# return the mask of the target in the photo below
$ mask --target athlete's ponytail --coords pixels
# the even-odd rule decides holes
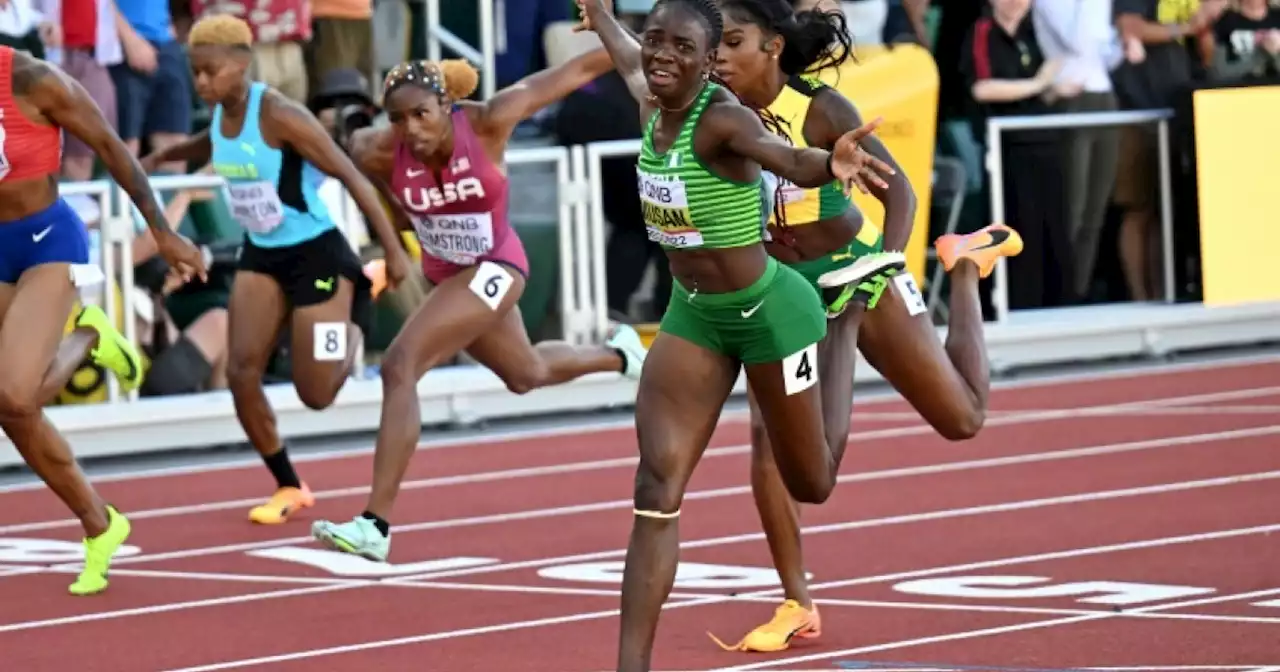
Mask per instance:
[[[444,78],[445,93],[450,99],[455,101],[467,98],[477,89],[479,81],[479,73],[468,61],[460,59],[450,59],[439,61],[438,67]]]
[[[817,71],[842,65],[853,56],[853,46],[845,15],[838,11],[805,10],[778,26],[778,32],[786,42],[779,60],[780,68],[789,75]]]
[[[808,73],[839,66],[853,57],[853,45],[844,14],[838,11],[807,10],[796,13],[789,0],[723,0],[722,7],[740,21],[756,25],[768,34],[778,35],[784,39],[783,50],[778,59],[780,69],[788,75]]]
[[[459,59],[448,59],[440,61],[418,60],[399,64],[389,72],[384,80],[383,93],[384,101],[394,90],[406,85],[414,85],[435,93],[452,101],[462,100],[470,96],[478,86],[479,73],[469,62]]]

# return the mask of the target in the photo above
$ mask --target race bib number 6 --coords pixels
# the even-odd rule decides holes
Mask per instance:
[[[499,264],[488,261],[481,263],[469,284],[469,289],[492,310],[497,310],[514,282],[514,278],[506,268]]]

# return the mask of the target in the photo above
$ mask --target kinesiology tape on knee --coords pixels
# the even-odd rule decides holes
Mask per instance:
[[[680,514],[680,510],[678,509],[674,512],[670,513],[666,513],[658,511],[635,509],[633,511],[636,516],[658,519],[671,519],[678,518]]]

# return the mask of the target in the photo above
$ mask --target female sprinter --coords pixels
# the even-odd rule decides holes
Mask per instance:
[[[819,188],[835,179],[867,189],[861,180],[879,181],[873,170],[894,171],[859,148],[858,141],[875,126],[850,131],[834,143],[833,150],[792,147],[766,129],[758,116],[710,78],[724,23],[714,0],[658,0],[648,16],[639,43],[624,30],[601,0],[583,0],[587,27],[597,32],[641,107],[641,119],[646,120],[638,170],[643,208],[650,235],[666,248],[674,280],[673,294],[640,383],[636,412],[640,457],[634,496],[635,518],[624,570],[618,672],[647,672],[660,611],[675,578],[679,549],[677,524],[685,487],[710,438],[724,404],[743,366],[774,444],[776,458],[792,495],[815,504],[826,499],[835,484],[837,457],[824,436],[817,345],[826,334],[826,311],[819,293],[799,273],[770,257],[762,243],[765,214],[761,168],[804,188]]]
[[[252,60],[252,34],[245,21],[230,15],[210,15],[194,24],[188,38],[196,91],[205,103],[216,105],[210,127],[189,140],[147,158],[148,165],[174,161],[213,162],[214,171],[228,182],[226,193],[231,210],[247,233],[228,307],[230,327],[228,379],[239,421],[276,481],[277,490],[268,502],[249,511],[252,523],[281,524],[295,511],[314,504],[314,497],[295,472],[277,430],[274,414],[263,391],[262,378],[285,324],[289,325],[293,385],[303,403],[316,411],[328,407],[346,381],[371,315],[369,285],[357,256],[331,218],[316,191],[324,173],[341,180],[371,224],[387,252],[387,273],[393,286],[410,272],[409,260],[374,188],[308,110],[246,74]]]
[[[949,236],[937,242],[940,256],[952,276],[950,329],[946,349],[942,348],[915,285],[905,273],[888,282],[882,275],[862,285],[870,308],[857,324],[863,308],[856,303],[846,314],[830,321],[824,349],[819,350],[824,381],[822,402],[828,441],[844,446],[849,432],[856,345],[868,359],[942,435],[955,440],[972,437],[982,425],[989,385],[978,293],[978,277],[987,275],[998,257],[1018,254],[1022,245],[1016,231],[998,224],[968,236]],[[783,129],[797,146],[832,147],[840,135],[863,124],[854,106],[837,91],[799,73],[840,66],[851,50],[841,13],[810,10],[794,14],[788,0],[720,0],[726,21],[716,70],[745,102],[791,124]],[[770,252],[811,280],[838,266],[837,260],[881,249],[902,250],[911,236],[916,197],[901,171],[871,192],[885,205],[884,235],[832,187],[813,190],[782,188],[787,227],[774,236],[791,242],[769,245]],[[776,651],[786,649],[792,637],[812,638],[821,634],[820,617],[808,594],[801,552],[798,510],[781,479],[760,414],[752,408],[753,493],[786,597],[771,621],[754,630],[732,648],[717,641],[725,649]],[[886,149],[877,139],[867,138],[868,152],[898,168]]]
[[[139,355],[98,308],[86,308],[77,319],[77,327],[59,352],[64,328],[80,287],[102,281],[100,268],[88,266],[88,238],[85,226],[58,192],[63,130],[81,140],[101,157],[113,179],[124,188],[152,230],[160,253],[184,279],[207,274],[200,251],[168,227],[143,170],[83,88],[55,66],[0,45],[0,373],[0,426],[28,465],[80,520],[85,532],[85,568],[68,590],[75,596],[105,591],[110,560],[131,531],[127,519],[101,499],[81,472],[66,441],[46,418],[41,409],[64,387],[87,351],[98,364],[113,371],[126,389],[136,389],[142,378]]]
[[[422,242],[424,272],[434,287],[391,344],[382,363],[383,407],[376,447],[372,490],[364,512],[343,525],[320,520],[313,525],[313,536],[328,547],[382,562],[390,550],[389,518],[403,476],[419,440],[421,429],[417,383],[426,372],[463,350],[497,374],[514,393],[521,394],[595,372],[617,372],[638,379],[646,353],[636,331],[622,324],[605,345],[580,347],[554,340],[531,345],[517,305],[529,272],[525,251],[508,218],[508,185],[503,156],[515,125],[613,68],[606,52],[597,50],[525,78],[481,103],[466,101],[478,82],[478,73],[464,61],[418,61],[400,65],[388,74],[384,84],[384,106],[393,125],[387,129],[362,129],[352,139],[352,156],[399,208]]]

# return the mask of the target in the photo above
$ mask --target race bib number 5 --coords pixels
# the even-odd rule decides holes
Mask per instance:
[[[928,308],[921,291],[910,272],[904,272],[894,276],[893,281],[904,302],[910,316],[915,316],[927,312]]]

